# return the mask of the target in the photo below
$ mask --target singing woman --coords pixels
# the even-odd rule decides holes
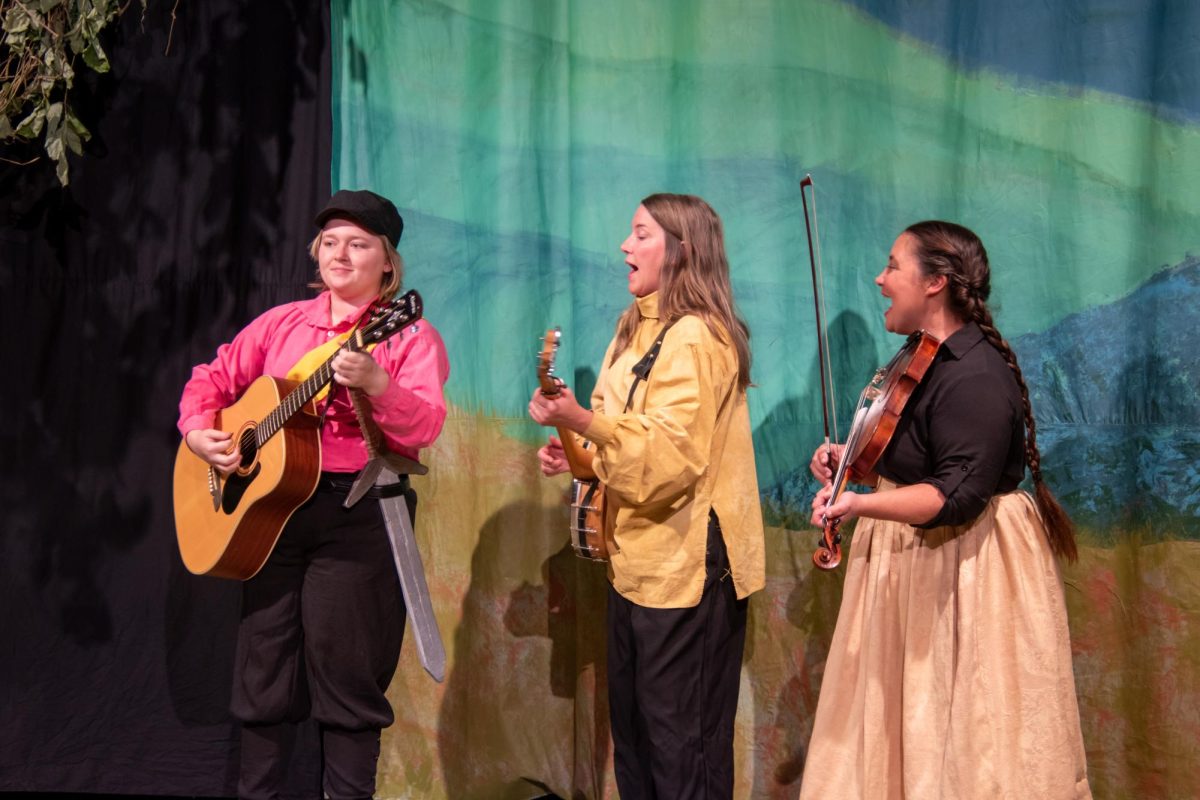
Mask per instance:
[[[936,357],[904,408],[893,437],[873,470],[874,492],[844,491],[829,507],[832,474],[843,448],[818,448],[809,466],[826,485],[813,500],[813,524],[859,517],[847,563],[843,598],[825,671],[800,795],[803,800],[828,798],[954,800],[1025,799],[1064,800],[1090,797],[1072,668],[1068,626],[1058,559],[1075,560],[1077,549],[1072,524],[1044,482],[1029,394],[1014,352],[995,327],[989,308],[990,266],[982,241],[968,229],[948,222],[926,221],[910,226],[895,240],[885,268],[875,281],[891,304],[884,314],[886,330],[903,335],[922,330],[942,341]],[[1017,488],[1029,468],[1035,496]]]
[[[765,584],[763,530],[746,396],[750,380],[749,330],[734,308],[720,218],[704,200],[690,195],[656,194],[644,199],[633,216],[631,233],[622,245],[633,302],[617,322],[615,335],[606,352],[589,409],[582,408],[568,390],[552,399],[535,390],[528,411],[539,424],[572,430],[595,445],[595,472],[606,488],[610,542],[608,613],[608,686],[617,783],[622,800],[733,797],[733,733],[746,628],[747,597]],[[550,476],[568,469],[560,442],[553,437],[539,452],[543,473]],[[646,380],[635,383],[634,368],[669,325]]]

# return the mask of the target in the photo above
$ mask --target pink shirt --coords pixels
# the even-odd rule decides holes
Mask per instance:
[[[330,293],[325,292],[312,299],[285,304],[268,310],[239,332],[231,342],[220,347],[213,362],[196,366],[182,393],[178,429],[185,437],[191,430],[212,428],[216,411],[232,404],[253,381],[264,374],[282,378],[308,352],[337,335],[353,328],[365,306],[337,325],[330,325]],[[421,319],[378,345],[371,354],[390,376],[389,386],[380,396],[368,398],[373,419],[378,423],[392,449],[415,460],[420,449],[431,444],[440,432],[447,412],[442,388],[450,372],[443,340],[431,324]],[[322,471],[353,472],[365,466],[367,454],[347,389],[334,383],[333,402],[322,427]],[[324,410],[325,401],[318,404],[318,413]]]

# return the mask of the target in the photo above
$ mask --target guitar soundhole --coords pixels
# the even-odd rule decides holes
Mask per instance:
[[[256,426],[252,423],[248,423],[239,431],[238,440],[238,445],[241,456],[237,473],[246,477],[256,465],[258,455],[255,431]]]

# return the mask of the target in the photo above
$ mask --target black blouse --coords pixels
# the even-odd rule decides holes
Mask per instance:
[[[1014,490],[1024,477],[1024,421],[1021,391],[1013,373],[997,350],[987,342],[979,326],[972,321],[944,341],[925,376],[908,401],[890,443],[876,466],[876,473],[901,485],[928,483],[938,488],[946,500],[940,512],[932,519],[916,527],[926,528],[967,523],[977,517],[994,495]]]

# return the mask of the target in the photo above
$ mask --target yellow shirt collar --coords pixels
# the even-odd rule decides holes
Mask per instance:
[[[635,301],[642,317],[650,319],[659,319],[659,303],[658,292],[656,291],[642,297],[636,297]]]

